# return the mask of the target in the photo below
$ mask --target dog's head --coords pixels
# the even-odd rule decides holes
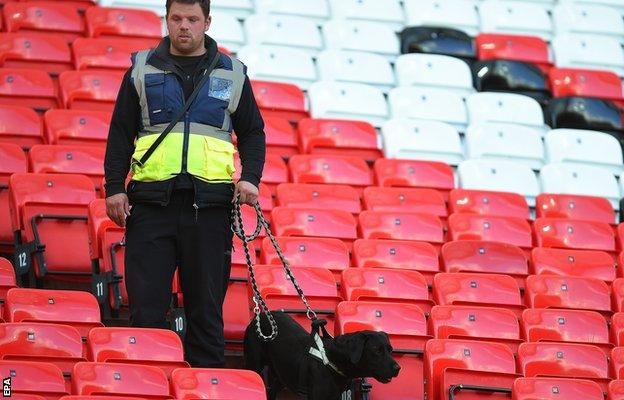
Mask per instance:
[[[346,361],[350,364],[350,368],[357,374],[357,377],[372,377],[382,383],[388,383],[393,378],[397,376],[400,370],[400,365],[392,358],[392,347],[390,344],[388,336],[385,332],[365,331],[360,331],[352,333],[338,336],[334,341],[335,350],[341,353]]]

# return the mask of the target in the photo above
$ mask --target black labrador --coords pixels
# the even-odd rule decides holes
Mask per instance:
[[[363,331],[331,337],[322,337],[322,342],[329,365],[325,365],[321,359],[310,354],[310,349],[319,347],[310,334],[287,314],[280,311],[273,311],[272,314],[278,326],[278,335],[272,342],[265,342],[259,338],[254,319],[247,328],[244,339],[244,351],[245,367],[258,373],[262,376],[265,366],[268,366],[268,400],[275,400],[278,393],[285,387],[296,393],[307,396],[307,400],[340,400],[343,392],[348,389],[353,379],[357,378],[372,377],[382,383],[389,383],[393,377],[397,377],[401,366],[392,358],[392,349],[387,334],[383,332]],[[263,334],[270,334],[270,327],[266,316],[262,314],[261,323]]]

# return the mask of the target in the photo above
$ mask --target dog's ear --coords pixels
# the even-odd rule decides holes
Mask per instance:
[[[353,365],[357,364],[361,360],[364,350],[365,344],[367,339],[367,335],[363,334],[361,335],[354,335],[349,337],[348,348],[348,356],[350,361]]]

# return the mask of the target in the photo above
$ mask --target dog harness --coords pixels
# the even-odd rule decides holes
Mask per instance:
[[[314,358],[320,361],[325,365],[340,375],[344,377],[347,376],[343,373],[329,360],[325,351],[323,342],[321,336],[316,332],[312,335],[314,343],[309,350],[309,354]],[[316,345],[316,348],[313,346]]]

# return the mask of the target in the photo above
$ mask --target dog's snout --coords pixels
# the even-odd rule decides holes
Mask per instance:
[[[393,370],[393,377],[397,377],[398,376],[400,369],[401,371],[401,366],[397,363],[395,362],[392,368]]]

